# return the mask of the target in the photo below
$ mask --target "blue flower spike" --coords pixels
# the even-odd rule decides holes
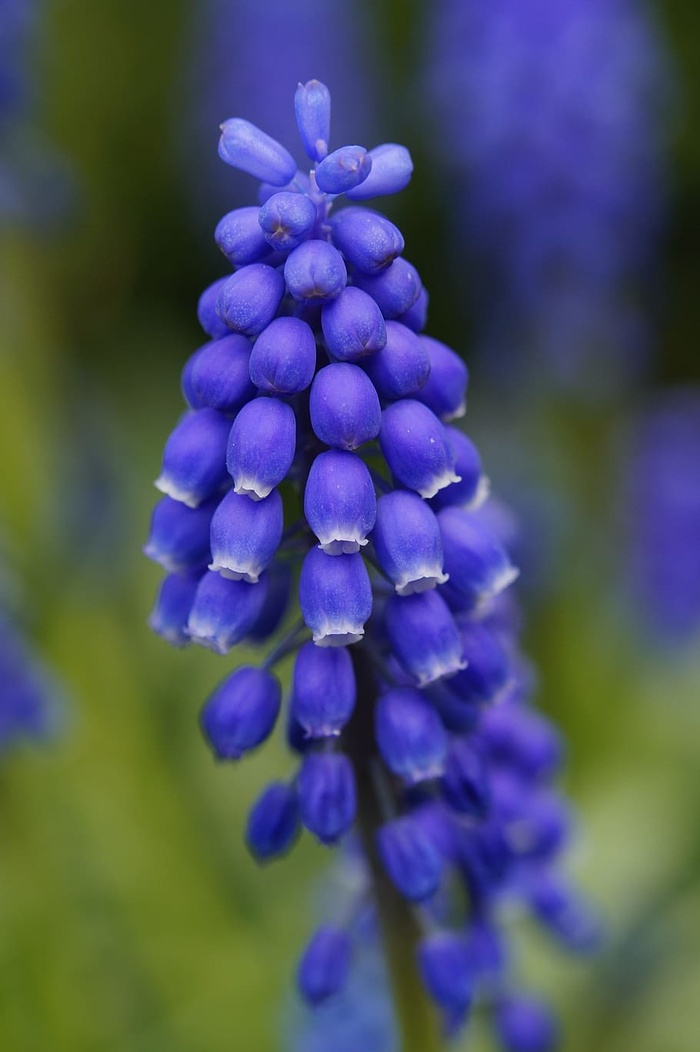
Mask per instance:
[[[234,272],[212,283],[199,299],[198,319],[209,340],[184,363],[181,388],[189,408],[166,442],[156,507],[144,551],[166,573],[149,624],[174,647],[194,643],[224,656],[241,644],[266,648],[257,668],[250,656],[216,688],[202,710],[201,728],[216,760],[240,760],[271,736],[284,703],[274,667],[288,657],[292,679],[281,722],[300,765],[293,780],[271,780],[250,809],[244,841],[261,864],[286,854],[303,829],[323,846],[341,844],[359,825],[361,836],[351,838],[356,902],[315,934],[301,959],[297,978],[301,994],[313,1007],[336,997],[349,979],[351,941],[379,928],[371,892],[372,872],[363,848],[375,851],[398,909],[416,909],[422,932],[414,966],[450,1035],[466,1021],[473,995],[483,1001],[505,1049],[546,1048],[547,1027],[511,984],[501,908],[505,887],[565,948],[589,949],[596,933],[590,914],[561,877],[558,863],[570,826],[568,810],[551,785],[561,763],[562,743],[553,725],[537,713],[531,696],[533,683],[519,649],[519,617],[500,594],[516,577],[501,519],[478,511],[489,491],[477,447],[453,423],[464,411],[469,372],[456,351],[424,332],[429,298],[416,269],[403,257],[404,237],[392,221],[360,202],[404,188],[413,170],[409,152],[398,144],[329,148],[331,100],[327,86],[313,79],[297,88],[293,106],[309,170],[300,172],[285,147],[245,120],[224,121],[220,146],[223,160],[262,181],[256,204],[230,211],[218,224],[214,238]]]

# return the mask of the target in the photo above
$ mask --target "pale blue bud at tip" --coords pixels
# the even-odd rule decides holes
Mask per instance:
[[[390,770],[410,784],[439,777],[443,774],[448,745],[448,737],[439,716],[431,704],[414,688],[394,688],[380,696],[375,711],[375,732],[378,748],[385,763]]]
[[[200,579],[189,616],[186,631],[193,642],[223,655],[245,638],[260,616],[266,599],[268,583],[264,575],[256,585],[224,578],[219,573],[209,570]]]
[[[259,501],[250,500],[247,496],[230,491],[222,500],[214,513],[211,523],[211,544],[212,560],[209,569],[220,573],[223,577],[255,584],[270,562],[280,543],[283,530],[283,505],[278,490],[273,490],[267,497]]]
[[[373,148],[369,153],[372,165],[370,173],[361,185],[346,191],[348,198],[354,201],[397,193],[405,188],[409,183],[413,169],[413,163],[409,152],[402,144],[386,143]]]
[[[291,715],[310,738],[324,738],[338,735],[352,715],[356,699],[356,686],[352,660],[346,648],[321,648],[310,642],[303,645],[298,652],[294,667],[292,687]]]
[[[410,901],[422,901],[434,895],[439,886],[442,867],[440,856],[419,824],[415,822],[411,816],[403,816],[388,823],[378,830],[377,839],[379,852],[388,875],[401,893]]]
[[[226,760],[237,759],[266,740],[272,731],[279,713],[281,701],[281,688],[275,677],[265,670],[244,665],[222,682],[205,704],[201,713],[202,730],[217,758]]]
[[[293,408],[276,398],[261,397],[253,400],[241,409],[231,426],[226,457],[228,471],[233,478],[235,492],[249,497],[253,500],[263,500],[286,477],[294,458],[296,443],[296,421]]]
[[[319,540],[319,547],[329,555],[352,554],[367,544],[367,536],[375,524],[376,500],[373,483],[368,468],[361,459],[352,453],[339,450],[330,450],[316,457],[309,472],[304,495],[304,511],[306,519]]]
[[[317,220],[317,207],[310,198],[299,192],[283,191],[270,196],[259,211],[257,221],[266,244],[277,251],[286,252],[298,246],[311,232]]]
[[[301,819],[304,826],[324,844],[334,843],[349,830],[355,819],[357,803],[355,777],[351,762],[346,755],[338,753],[327,753],[309,752],[304,757],[297,781],[297,789]]]
[[[415,678],[421,688],[443,677],[452,675],[466,667],[462,645],[457,626],[446,602],[436,590],[404,596],[391,596],[386,605],[386,628],[393,652],[403,669]]]
[[[299,990],[305,1001],[312,1005],[318,1005],[341,991],[347,981],[350,963],[350,941],[347,933],[340,929],[325,925],[317,931],[306,948],[299,964],[297,979]]]
[[[309,325],[301,319],[292,317],[276,318],[264,329],[255,342],[250,357],[250,378],[257,388],[271,394],[293,394],[304,390],[311,384],[316,366],[316,344],[314,334]]]
[[[226,446],[231,421],[213,409],[205,408],[188,412],[178,423],[166,441],[161,474],[155,482],[155,487],[174,500],[181,501],[193,509],[227,487],[227,473],[225,468]]]
[[[337,297],[323,307],[321,315],[321,324],[326,346],[330,355],[341,361],[354,362],[380,351],[386,343],[386,328],[384,318],[377,304],[370,295],[352,285],[343,289]]]
[[[331,107],[331,96],[328,88],[321,82],[315,79],[303,84],[299,83],[294,99],[294,107],[298,130],[305,151],[310,160],[317,162],[323,161],[327,154],[330,137]]]
[[[296,164],[290,153],[274,139],[246,120],[232,117],[221,125],[221,135],[218,148],[219,156],[228,164],[251,175],[258,180],[277,186],[282,186],[292,180],[296,172]]]
[[[312,630],[314,643],[320,646],[342,646],[358,642],[364,636],[364,624],[369,618],[372,608],[372,592],[368,574],[361,556],[356,554],[327,555],[315,546],[307,553],[302,566],[299,587],[299,601],[304,622]]]
[[[377,558],[382,569],[392,582],[398,595],[406,595],[431,589],[447,580],[447,576],[443,571],[442,543],[438,522],[432,511],[418,495],[405,490],[398,490],[380,497],[377,503],[377,516],[372,538]]]
[[[297,798],[295,790],[283,783],[273,783],[264,790],[251,809],[248,817],[245,838],[249,851],[258,862],[263,862],[279,856],[287,852],[297,838],[300,830]]]
[[[372,160],[365,148],[357,145],[350,145],[341,148],[328,155],[319,165],[315,172],[316,184],[322,192],[335,195],[345,193],[365,182],[370,174],[372,166]]]

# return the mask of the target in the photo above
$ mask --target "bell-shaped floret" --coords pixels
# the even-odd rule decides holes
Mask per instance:
[[[278,142],[248,121],[240,118],[233,118],[222,123],[218,150],[220,158],[233,167],[252,175],[256,179],[278,186],[283,186],[292,180],[296,172],[296,164],[290,153]]]
[[[360,641],[364,634],[364,625],[372,611],[372,593],[369,578],[362,557],[358,554],[328,555],[316,547],[308,551],[302,566],[299,587],[299,599],[302,615],[306,624],[312,630],[314,643],[320,646],[342,646]]]
[[[356,815],[356,787],[353,767],[347,756],[339,753],[308,752],[304,757],[297,781],[297,786],[300,814],[303,825],[323,843],[329,844],[335,842],[350,829]]]
[[[372,539],[379,564],[394,585],[399,596],[427,590],[445,582],[448,578],[443,572],[442,542],[436,517],[424,501],[414,493],[404,490],[397,490],[380,497],[377,503],[377,517]]]
[[[300,830],[297,796],[293,788],[283,783],[277,782],[268,786],[259,797],[251,809],[248,818],[245,837],[247,845],[252,855],[259,861],[265,861],[283,854],[290,848],[296,839]]]
[[[440,856],[421,826],[409,815],[393,820],[381,827],[377,835],[379,852],[386,870],[398,890],[410,901],[422,901],[430,897],[436,892],[440,882],[442,865]]]
[[[384,143],[370,150],[369,155],[372,161],[372,168],[367,178],[362,184],[347,192],[348,198],[352,200],[365,200],[369,198],[397,193],[407,186],[411,177],[413,165],[409,151],[403,145],[392,143]]]
[[[392,595],[386,605],[386,629],[393,652],[402,668],[416,679],[421,687],[430,684],[444,676],[449,676],[465,668],[466,662],[458,629],[448,606],[436,590],[404,596]]]
[[[469,738],[452,737],[442,782],[442,789],[444,797],[455,810],[463,814],[481,817],[487,812],[490,797],[487,775],[483,758]]]
[[[452,1024],[462,1021],[468,1012],[472,998],[472,982],[468,946],[464,937],[451,932],[439,931],[426,936],[418,946],[418,964],[423,983],[431,997],[446,1013]]]
[[[361,547],[367,544],[367,536],[374,526],[377,506],[374,488],[368,468],[358,456],[346,451],[333,449],[318,455],[314,461],[309,472],[304,495],[304,511],[306,519],[317,537],[323,551],[330,555],[349,554],[359,551]]]
[[[265,498],[255,502],[245,495],[230,491],[220,503],[213,516],[211,524],[211,543],[212,561],[209,568],[232,580],[240,580],[255,584],[270,562],[280,543],[283,530],[283,505],[278,490],[274,490]]]
[[[467,667],[450,680],[449,687],[461,700],[473,704],[485,705],[495,702],[511,682],[513,675],[511,653],[500,636],[483,623],[469,622],[460,626],[460,638]]]
[[[148,623],[150,628],[172,646],[183,647],[192,642],[187,631],[188,620],[202,575],[199,571],[187,573],[175,573],[168,576],[162,582],[153,608],[149,616]]]
[[[249,372],[249,362],[251,351],[250,341],[242,335],[229,333],[228,335],[204,345],[192,355],[184,367],[182,375],[182,391],[187,402],[194,409],[209,407],[225,414],[234,414],[255,395],[255,388],[251,382]]]
[[[193,509],[230,485],[226,470],[226,446],[231,425],[226,417],[213,409],[206,408],[185,413],[166,441],[161,474],[155,482],[156,487],[174,500],[181,501]]]
[[[438,777],[443,773],[448,744],[448,738],[440,718],[434,708],[419,692],[412,688],[393,688],[379,697],[375,712],[375,731],[378,748],[385,763],[391,771],[409,783],[414,783]]]
[[[341,449],[352,450],[378,436],[382,422],[382,415],[378,395],[373,385],[362,369],[353,364],[341,362],[332,364],[319,370],[315,377],[310,390],[309,406],[312,428],[319,440],[329,446]]]
[[[312,239],[303,242],[289,254],[284,267],[284,279],[291,294],[297,301],[316,303],[328,302],[338,295],[346,285],[347,273],[344,261],[339,252],[328,242],[316,239]]]
[[[384,318],[374,299],[366,293],[352,285],[343,289],[337,297],[323,307],[321,315],[321,325],[327,349],[332,356],[340,361],[353,362],[374,354],[386,344],[386,328]]]
[[[146,556],[159,564],[170,574],[193,569],[203,569],[210,560],[210,544],[209,535],[211,519],[217,504],[216,500],[205,503],[196,508],[191,508],[166,496],[161,499],[153,510],[148,540],[143,550]]]
[[[314,1006],[321,1003],[342,990],[346,983],[350,964],[350,941],[346,932],[336,927],[324,926],[318,930],[308,944],[300,961],[297,976],[299,990],[305,1001]]]
[[[404,239],[398,228],[383,215],[370,209],[359,207],[351,207],[340,210],[331,220],[331,235],[334,243],[350,264],[363,273],[373,274],[387,268],[404,250]]]
[[[264,397],[255,399],[242,408],[231,425],[226,456],[227,469],[234,481],[235,492],[246,495],[255,500],[262,500],[286,477],[294,458],[296,442],[296,422],[294,412],[290,406],[278,399]]]
[[[259,583],[253,584],[227,579],[212,571],[207,571],[203,576],[196,591],[187,626],[187,632],[193,642],[211,649],[220,654],[226,654],[234,646],[245,638],[260,616],[267,592],[267,581],[264,576]]]
[[[356,682],[351,658],[347,648],[321,648],[310,642],[303,645],[298,652],[294,667],[292,690],[291,713],[293,718],[311,738],[322,738],[338,735],[352,714],[356,699]]]
[[[447,426],[444,430],[448,445],[454,457],[454,469],[460,480],[440,491],[433,499],[433,506],[438,509],[449,506],[457,506],[469,510],[475,510],[487,499],[490,489],[489,479],[483,473],[481,458],[475,445],[464,433],[454,427]]]
[[[281,704],[281,688],[276,678],[266,670],[250,666],[242,666],[223,681],[206,702],[201,713],[201,723],[204,734],[218,759],[237,759],[266,740],[274,728]]]
[[[250,357],[250,379],[259,389],[271,394],[291,394],[300,392],[309,386],[313,378],[316,365],[316,346],[313,331],[305,321],[294,317],[281,317],[273,320],[255,341]]]
[[[449,421],[462,416],[466,410],[466,393],[468,381],[468,373],[467,366],[457,353],[443,343],[425,335],[420,335],[418,339],[430,363],[429,377],[416,397],[431,409],[440,420]]]
[[[542,715],[524,706],[512,704],[504,704],[495,707],[484,713],[480,736],[489,757],[496,764],[512,767],[527,779],[542,779],[551,776],[560,765],[563,753],[562,739],[555,727]]]
[[[430,361],[418,338],[410,329],[396,321],[386,321],[387,340],[384,347],[362,364],[380,396],[385,399],[392,400],[403,398],[415,394],[420,400],[420,390],[428,379],[431,369]]]
[[[282,301],[285,290],[285,283],[281,274],[275,268],[263,263],[254,263],[242,268],[226,279],[220,290],[216,308],[218,315],[225,323],[229,330],[251,336],[259,335],[273,319]]]
[[[386,319],[397,319],[408,311],[419,297],[422,287],[421,280],[415,268],[402,257],[398,257],[386,269],[374,274],[355,273],[354,284],[372,296]]]
[[[601,921],[591,906],[572,890],[561,876],[544,867],[531,868],[525,892],[525,897],[536,918],[559,943],[573,952],[586,953],[596,949],[601,940]]]
[[[230,329],[220,317],[217,311],[217,303],[222,289],[228,280],[229,276],[225,276],[215,281],[203,291],[198,300],[197,315],[200,326],[211,339],[217,339],[230,333]]]
[[[294,96],[294,107],[298,130],[306,154],[312,161],[321,162],[327,155],[330,136],[331,110],[331,95],[326,85],[314,78],[305,84],[299,84]]]
[[[459,508],[448,507],[441,510],[437,516],[442,536],[445,568],[451,577],[444,587],[444,594],[454,609],[471,610],[497,595],[517,578],[519,572],[512,564],[505,549],[491,530],[478,516]]]
[[[357,187],[367,179],[370,174],[372,166],[372,158],[364,147],[356,145],[343,146],[325,157],[316,169],[315,174],[316,183],[321,192],[335,195],[347,192]]]
[[[282,191],[272,195],[264,204],[257,215],[259,230],[267,246],[281,252],[287,252],[297,247],[311,232],[317,220],[317,208],[311,199],[304,194],[290,191]]]
[[[559,1045],[559,1029],[556,1020],[548,1006],[532,997],[519,994],[512,994],[500,1000],[496,1006],[494,1019],[495,1027],[499,1042],[505,1052],[553,1052]]]
[[[380,441],[382,452],[393,475],[401,484],[417,492],[424,498],[431,498],[440,490],[460,480],[454,469],[454,458],[446,438],[443,425],[427,407],[413,399],[404,399],[389,406],[382,414]]]
[[[272,251],[259,222],[259,210],[255,205],[236,209],[225,215],[216,226],[214,234],[215,242],[229,262],[235,267],[241,267],[264,260]]]

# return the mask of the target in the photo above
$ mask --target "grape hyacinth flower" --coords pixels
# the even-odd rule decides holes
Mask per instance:
[[[410,945],[403,965],[432,1000],[448,1032],[460,1027],[479,992],[483,931],[496,925],[501,898],[529,899],[550,876],[567,831],[567,815],[550,784],[560,754],[553,730],[530,709],[513,618],[498,603],[517,573],[500,538],[477,509],[487,492],[477,452],[452,423],[463,409],[468,375],[455,351],[422,334],[426,298],[417,269],[403,258],[404,239],[388,219],[356,201],[401,190],[411,177],[411,157],[402,145],[330,147],[330,95],[325,85],[312,81],[298,86],[293,107],[311,171],[298,172],[286,148],[249,122],[235,118],[221,124],[220,157],[262,181],[258,219],[262,242],[252,232],[250,206],[229,218],[223,253],[235,269],[200,299],[200,321],[209,340],[183,368],[183,389],[190,407],[167,441],[158,487],[167,495],[154,512],[146,553],[167,571],[150,624],[177,647],[193,642],[225,655],[241,642],[274,643],[259,664],[234,668],[208,699],[202,713],[202,729],[217,760],[235,761],[264,742],[279,721],[283,692],[273,669],[292,655],[291,693],[284,706],[288,740],[300,757],[295,778],[268,786],[252,808],[245,838],[255,858],[266,861],[289,850],[302,826],[322,844],[359,843],[369,882],[384,889],[406,914]],[[352,970],[356,909],[317,931],[302,957],[298,977],[301,994],[315,1006],[339,996]],[[445,902],[456,881],[471,904],[466,914]],[[419,1029],[405,1048],[427,1050]],[[504,968],[499,997],[510,989]]]
[[[471,258],[471,303],[477,326],[477,347],[485,363],[499,366],[499,377],[521,379],[525,368],[541,386],[542,376],[573,391],[600,398],[643,369],[648,352],[648,302],[664,208],[663,140],[669,79],[661,41],[647,5],[634,0],[441,0],[431,7],[425,83],[437,157],[458,192],[450,196],[450,218],[461,266]]]
[[[62,691],[49,671],[33,652],[27,639],[23,637],[5,613],[0,613],[0,753],[4,753],[14,745],[24,740],[43,741],[50,737],[54,730],[62,697]]]

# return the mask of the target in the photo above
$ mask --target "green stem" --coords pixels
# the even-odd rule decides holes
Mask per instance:
[[[395,888],[386,875],[376,847],[376,831],[386,819],[372,779],[372,763],[376,761],[373,731],[373,718],[376,695],[376,688],[370,662],[362,647],[358,647],[353,655],[358,687],[358,707],[348,739],[349,750],[357,773],[359,829],[372,880],[374,898],[377,910],[401,1043],[401,1052],[440,1052],[444,1047],[438,1015],[423,986],[418,972],[416,952],[421,933],[418,919],[414,910]]]

